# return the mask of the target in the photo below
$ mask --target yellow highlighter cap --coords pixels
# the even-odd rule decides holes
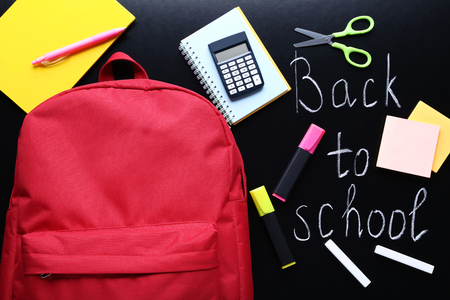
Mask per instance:
[[[250,193],[260,216],[261,217],[268,214],[272,212],[274,212],[274,208],[264,185],[260,187],[250,191]]]

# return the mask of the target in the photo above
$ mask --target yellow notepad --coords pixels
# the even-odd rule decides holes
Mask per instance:
[[[440,133],[438,138],[436,151],[432,169],[436,174],[450,153],[450,119],[447,117],[421,101],[419,102],[411,114],[409,118],[411,120],[440,126]]]
[[[90,68],[115,40],[113,39],[75,54],[62,63],[49,67],[37,66],[33,67],[31,61],[44,54],[102,32],[119,27],[128,27],[136,18],[115,0],[21,0],[17,0],[0,19],[0,90],[5,94],[27,113],[45,100],[58,93],[73,87],[86,72]]]

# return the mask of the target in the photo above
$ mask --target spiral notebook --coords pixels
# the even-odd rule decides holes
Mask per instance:
[[[180,41],[179,49],[184,56],[197,78],[203,86],[212,102],[222,114],[225,118],[230,126],[236,124],[255,112],[272,102],[292,89],[289,85],[243,13],[239,6],[187,37]],[[214,62],[207,45],[218,40],[245,30],[248,39],[260,68],[265,84],[261,90],[237,100],[231,100],[228,96],[223,86]]]

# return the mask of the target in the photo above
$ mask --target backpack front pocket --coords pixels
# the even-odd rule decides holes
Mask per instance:
[[[187,299],[190,295],[196,299],[219,299],[219,284],[217,242],[217,231],[214,223],[181,223],[173,224],[137,227],[38,232],[22,235],[22,253],[25,277],[25,293],[28,299],[144,299]]]

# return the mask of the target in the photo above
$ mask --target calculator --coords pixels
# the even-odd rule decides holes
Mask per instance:
[[[258,90],[262,88],[264,84],[261,72],[258,65],[245,32],[241,32],[214,42],[208,45],[210,51],[214,60],[223,84],[227,93],[230,98],[236,98]]]

